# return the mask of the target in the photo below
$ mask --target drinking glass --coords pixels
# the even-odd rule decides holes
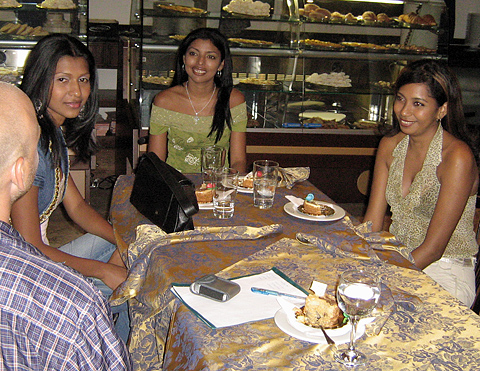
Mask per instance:
[[[213,211],[214,216],[220,219],[225,219],[233,217],[234,213],[235,200],[237,191],[238,177],[238,170],[231,168],[224,168],[214,173]]]
[[[268,160],[258,160],[253,163],[253,190],[254,206],[263,209],[267,209],[273,207],[274,197],[279,175],[278,170],[279,165],[277,162]]]
[[[203,183],[207,184],[213,182],[213,176],[214,172],[220,170],[224,167],[225,161],[225,148],[213,145],[201,149],[201,163],[202,179]]]
[[[337,352],[334,357],[339,362],[347,366],[355,366],[364,364],[367,358],[364,354],[356,350],[355,345],[356,332],[359,319],[370,314],[377,304],[381,291],[381,285],[379,277],[372,273],[361,270],[349,270],[342,273],[337,288],[337,298],[338,304],[341,310],[348,315],[352,328],[350,336],[350,342],[347,350]]]

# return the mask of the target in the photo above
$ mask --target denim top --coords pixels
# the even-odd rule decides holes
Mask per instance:
[[[38,142],[37,150],[39,157],[39,164],[33,184],[39,188],[38,205],[40,217],[47,210],[52,202],[54,202],[55,188],[55,170],[53,163],[52,153],[49,147],[47,154],[41,146],[41,141]],[[61,166],[62,178],[65,182],[68,178],[69,171],[68,150],[61,129],[57,128],[56,134],[61,142]],[[66,187],[62,187],[63,191],[60,197],[60,201],[63,200]]]

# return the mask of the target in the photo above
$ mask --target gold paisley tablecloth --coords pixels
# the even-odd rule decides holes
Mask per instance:
[[[162,368],[167,336],[176,302],[169,289],[172,282],[188,283],[206,274],[218,272],[264,249],[285,237],[295,238],[296,233],[301,232],[316,245],[315,250],[322,251],[328,256],[338,259],[350,258],[380,264],[385,261],[398,266],[413,268],[402,248],[389,233],[375,234],[368,233],[368,226],[360,225],[347,216],[342,220],[331,222],[317,222],[295,218],[284,212],[283,207],[288,201],[284,195],[291,195],[303,198],[309,193],[313,193],[316,199],[332,202],[329,198],[307,181],[295,184],[292,189],[278,188],[273,209],[261,210],[253,206],[252,194],[238,193],[234,218],[223,220],[214,218],[211,210],[201,210],[193,218],[197,230],[167,235],[151,224],[130,204],[129,199],[134,179],[133,175],[121,175],[117,181],[112,195],[111,216],[119,249],[129,269],[129,278],[113,293],[113,305],[129,300],[132,329],[128,345],[136,370],[157,370]],[[190,175],[196,183],[201,179],[198,175]]]
[[[407,311],[399,307],[390,317],[378,335],[362,336],[357,342],[357,346],[369,359],[368,364],[354,370],[478,370],[480,366],[480,317],[463,305],[422,272],[385,263],[331,255],[316,248],[285,238],[223,270],[218,276],[229,278],[264,272],[275,266],[304,288],[308,288],[313,279],[329,284],[327,291],[334,292],[339,273],[348,269],[369,266],[380,274],[384,283],[393,289],[400,288],[419,297],[423,303],[414,311]],[[317,344],[295,339],[280,330],[272,319],[213,330],[208,327],[184,306],[177,303],[168,336],[164,362],[164,370],[264,370],[268,369],[299,370],[346,370],[332,358],[335,346]]]

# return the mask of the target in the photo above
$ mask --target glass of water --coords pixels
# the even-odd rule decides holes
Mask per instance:
[[[348,349],[343,351],[339,350],[334,356],[337,361],[349,367],[365,364],[367,358],[364,354],[356,350],[355,346],[356,330],[359,319],[370,314],[377,304],[381,291],[381,283],[379,277],[372,273],[361,270],[349,270],[342,273],[337,288],[337,298],[338,304],[341,310],[348,315],[352,327]]]
[[[214,172],[213,211],[214,216],[220,219],[225,219],[233,217],[234,213],[235,200],[237,191],[238,177],[238,170],[231,168],[223,168]]]
[[[253,190],[254,206],[263,209],[271,208],[273,205],[276,187],[277,187],[279,174],[278,171],[279,164],[277,162],[268,160],[258,160],[253,163]]]
[[[213,182],[213,175],[215,171],[221,170],[224,166],[225,162],[225,157],[226,153],[225,148],[214,145],[201,148],[201,163],[202,179],[203,183],[207,184]]]

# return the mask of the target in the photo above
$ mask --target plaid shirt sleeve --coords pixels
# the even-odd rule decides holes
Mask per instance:
[[[0,369],[27,370],[132,370],[131,361],[125,345],[115,332],[109,305],[98,290],[78,273],[66,266],[53,262],[32,246],[26,243],[13,228],[0,221]]]

